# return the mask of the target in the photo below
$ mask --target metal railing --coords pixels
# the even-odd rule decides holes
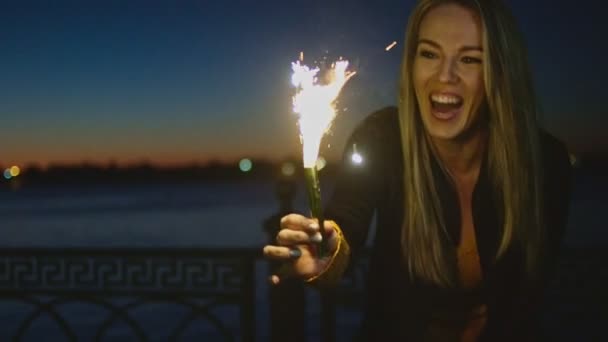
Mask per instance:
[[[55,323],[61,335],[69,341],[83,340],[77,334],[84,329],[78,323],[81,317],[73,308],[61,309],[73,303],[86,304],[90,312],[94,306],[105,311],[97,325],[87,325],[86,331],[94,333],[86,339],[103,340],[114,325],[122,324],[136,340],[145,341],[156,339],[147,332],[138,321],[136,312],[144,307],[160,303],[170,303],[186,312],[165,338],[172,340],[180,340],[193,322],[203,320],[210,328],[207,334],[215,339],[253,341],[255,334],[254,298],[255,284],[254,276],[255,268],[254,263],[259,254],[258,250],[242,249],[54,249],[23,248],[23,249],[0,249],[0,298],[5,301],[20,302],[31,308],[8,328],[6,319],[2,324],[4,329],[3,333],[15,340],[22,340],[33,329],[33,323],[43,316]],[[229,327],[220,308],[231,306],[238,308],[238,327]],[[167,322],[167,318],[162,318],[158,324]]]
[[[260,286],[255,273],[260,271],[256,262],[261,260],[260,249],[224,248],[220,249],[98,248],[6,248],[0,250],[0,299],[3,308],[0,312],[0,336],[18,341],[27,340],[95,341],[124,339],[139,341],[162,340],[190,340],[255,341],[259,319],[256,315],[256,292]],[[608,251],[601,248],[566,250],[561,260],[555,284],[549,293],[553,322],[584,325],[585,319],[596,319],[600,314],[600,294],[607,290],[608,270],[604,263],[608,258]],[[337,341],[336,330],[337,309],[360,310],[368,254],[364,253],[363,257],[342,282],[338,291],[321,293],[320,328],[318,339],[325,341]],[[586,329],[586,333],[593,337],[594,332]],[[160,308],[160,304],[172,306]]]

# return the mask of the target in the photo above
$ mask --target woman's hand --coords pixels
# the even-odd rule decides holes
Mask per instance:
[[[276,237],[276,245],[266,245],[263,250],[265,257],[272,259],[285,261],[284,266],[280,268],[279,274],[272,275],[270,280],[275,285],[279,283],[281,279],[287,276],[293,276],[303,279],[308,279],[321,273],[328,265],[330,259],[338,245],[337,236],[331,222],[324,221],[324,227],[328,240],[326,245],[329,252],[327,256],[320,258],[316,252],[316,244],[322,240],[317,220],[313,219],[297,214],[290,214],[283,217],[280,224],[280,230]]]

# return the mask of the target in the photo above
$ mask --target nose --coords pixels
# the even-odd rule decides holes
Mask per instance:
[[[457,81],[458,77],[455,70],[456,66],[456,63],[451,59],[444,59],[441,65],[439,72],[439,78],[440,82],[445,83],[454,83]]]

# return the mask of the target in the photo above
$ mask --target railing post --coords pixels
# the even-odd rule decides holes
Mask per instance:
[[[251,342],[255,341],[255,294],[256,290],[255,275],[255,258],[251,256],[243,256],[241,260],[242,270],[242,282],[241,286],[242,296],[242,303],[240,313],[242,336],[242,341],[247,342]]]
[[[279,284],[271,285],[268,293],[270,301],[270,342],[304,342],[306,339],[306,300],[304,284],[299,279],[286,277]],[[276,193],[279,204],[279,211],[264,220],[263,227],[268,236],[268,244],[276,244],[275,240],[280,228],[281,218],[285,215],[294,212],[293,202],[296,191],[296,185],[295,180],[291,177],[288,176],[279,178],[276,184]],[[275,261],[271,261],[268,263],[270,274],[273,274],[279,270],[283,263]]]
[[[271,286],[269,291],[270,305],[270,342],[282,342],[286,341],[295,342],[302,342],[306,341],[306,302],[304,285],[299,279],[291,278],[286,278],[278,284]]]
[[[325,289],[320,292],[321,310],[320,314],[321,316],[320,326],[321,338],[321,342],[332,342],[336,340],[336,314],[335,293],[335,289]]]

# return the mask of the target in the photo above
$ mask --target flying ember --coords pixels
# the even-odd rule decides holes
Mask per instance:
[[[388,45],[385,49],[385,51],[389,51],[390,50],[395,46],[398,44],[396,43],[398,42],[394,41],[392,43]]]

